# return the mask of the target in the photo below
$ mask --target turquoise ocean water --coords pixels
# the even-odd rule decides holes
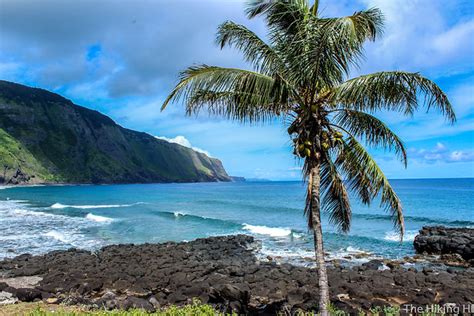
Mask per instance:
[[[312,258],[312,238],[307,229],[303,212],[305,188],[301,182],[244,182],[236,183],[152,184],[85,186],[49,186],[2,188],[0,192],[0,258],[14,256],[26,252],[36,254],[52,250],[74,247],[92,249],[114,243],[136,243],[190,240],[201,237],[242,233],[253,235],[262,242],[261,256],[269,255],[304,264],[304,258]],[[427,180],[392,180],[392,184],[403,201],[407,232],[403,243],[399,243],[390,218],[377,204],[366,207],[354,201],[351,232],[347,234],[341,234],[324,219],[326,250],[333,259],[368,251],[374,258],[379,256],[395,258],[413,254],[413,239],[419,229],[425,225],[474,226],[474,179],[431,179]]]

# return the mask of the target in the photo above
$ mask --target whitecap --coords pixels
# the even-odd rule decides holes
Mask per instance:
[[[274,237],[279,237],[288,236],[292,233],[291,229],[278,227],[271,227],[263,226],[251,225],[243,223],[243,229],[259,235],[268,235]]]
[[[101,223],[109,223],[113,221],[113,219],[108,217],[97,215],[90,213],[88,213],[85,218],[89,220]]]
[[[173,213],[176,218],[181,217],[186,215],[186,214],[182,212],[177,211]]]
[[[301,239],[305,238],[305,234],[301,233],[292,232],[292,236],[296,239]]]
[[[50,231],[46,233],[45,232],[44,236],[49,237],[64,243],[69,243],[73,240],[72,239],[70,236],[66,236],[65,234],[58,231]]]
[[[39,216],[44,217],[48,217],[55,216],[55,215],[42,212],[38,211],[27,210],[23,209],[14,209],[13,212],[13,214],[17,216],[30,217],[37,217]],[[57,215],[60,216],[62,215]]]
[[[20,253],[24,253],[41,254],[52,250],[65,249],[71,246],[84,249],[93,249],[105,245],[106,241],[96,236],[88,236],[83,234],[83,230],[105,224],[82,217],[73,217],[64,215],[42,212],[25,204],[14,201],[0,201],[0,259],[14,256]],[[9,251],[11,248],[14,252]]]
[[[58,203],[54,203],[54,204],[50,206],[50,208],[55,209],[73,208],[78,209],[93,209],[110,208],[114,208],[129,207],[135,205],[142,204],[144,203],[138,202],[140,203],[128,204],[121,204],[101,205],[69,205]]]
[[[384,240],[396,242],[399,242],[400,240],[400,236],[398,232],[390,231],[385,233]],[[408,231],[404,234],[403,241],[404,242],[413,242],[415,238],[418,233],[418,231]]]
[[[358,248],[350,246],[349,245],[346,249],[347,252],[352,253],[367,253],[367,252]]]

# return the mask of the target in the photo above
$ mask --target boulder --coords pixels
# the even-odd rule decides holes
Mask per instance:
[[[441,226],[426,226],[421,229],[415,238],[414,243],[415,250],[419,253],[424,254],[434,254],[438,255],[457,254],[466,261],[474,260],[474,229],[470,228],[449,228]]]

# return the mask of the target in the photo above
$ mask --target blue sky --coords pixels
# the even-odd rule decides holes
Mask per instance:
[[[277,179],[297,179],[301,176],[298,162],[292,157],[286,128],[278,122],[264,125],[250,126],[206,116],[186,118],[181,104],[175,104],[163,112],[159,111],[162,101],[176,82],[178,73],[190,65],[203,63],[223,66],[248,67],[237,52],[226,49],[222,51],[215,46],[214,39],[217,26],[228,19],[243,24],[265,37],[265,27],[261,20],[247,20],[243,13],[244,1],[194,0],[126,0],[122,1],[104,0],[99,1],[85,0],[72,2],[59,0],[0,0],[0,78],[55,91],[81,105],[101,111],[123,126],[167,138],[209,153],[214,157],[221,159],[230,174],[249,177]],[[418,72],[438,83],[447,94],[457,113],[458,121],[454,126],[449,125],[438,113],[421,111],[411,119],[390,113],[379,114],[402,138],[409,152],[409,164],[407,170],[388,153],[378,150],[370,150],[390,178],[474,177],[474,1],[468,0],[451,1],[435,0],[375,0],[339,1],[321,0],[322,13],[327,16],[351,15],[354,11],[376,6],[382,10],[386,18],[384,38],[366,45],[366,60],[352,76],[383,70],[402,70]]]

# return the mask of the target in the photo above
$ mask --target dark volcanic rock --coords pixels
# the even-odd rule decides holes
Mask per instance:
[[[238,235],[200,239],[186,243],[174,243],[131,245],[114,245],[105,247],[95,253],[74,249],[53,252],[40,256],[25,255],[0,261],[0,275],[11,277],[38,274],[43,280],[33,289],[16,289],[4,286],[0,277],[0,286],[21,300],[56,299],[66,304],[83,304],[110,309],[119,308],[143,308],[150,311],[172,304],[186,304],[197,298],[223,312],[233,311],[246,314],[275,314],[279,312],[294,313],[298,310],[318,310],[318,282],[316,269],[258,261],[253,252],[255,244],[251,236]],[[372,261],[364,266],[355,268],[329,267],[328,272],[332,303],[348,312],[379,306],[404,303],[446,303],[469,304],[474,303],[474,269],[455,269],[448,272],[426,269],[421,271],[398,268],[378,270],[383,264],[379,261]]]
[[[422,228],[419,233],[415,238],[414,243],[415,250],[419,253],[443,255],[451,255],[456,254],[460,256],[466,261],[470,261],[474,260],[474,229],[468,228],[448,228],[440,226],[435,226],[433,227],[427,226]],[[449,257],[453,261],[453,256]]]

